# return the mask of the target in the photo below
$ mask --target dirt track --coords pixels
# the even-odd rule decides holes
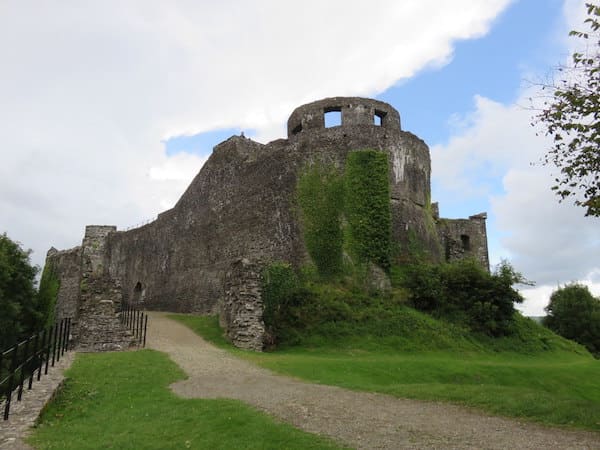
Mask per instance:
[[[186,398],[229,398],[241,400],[306,431],[329,436],[341,443],[355,448],[374,449],[450,449],[600,449],[600,434],[549,428],[491,416],[448,404],[401,399],[379,394],[357,392],[335,387],[308,383],[276,374],[253,365],[209,344],[180,323],[170,320],[160,313],[151,313],[151,326],[147,346],[165,352],[189,375],[189,379],[172,384],[173,391]]]

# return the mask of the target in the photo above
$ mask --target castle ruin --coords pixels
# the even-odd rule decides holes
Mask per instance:
[[[393,238],[405,261],[410,240],[415,241],[436,261],[448,261],[472,256],[488,269],[486,214],[477,214],[465,219],[441,219],[436,205],[430,202],[430,156],[428,146],[416,136],[401,129],[399,113],[388,104],[376,100],[350,97],[334,97],[299,106],[288,119],[288,137],[263,144],[241,136],[233,136],[214,147],[213,153],[173,208],[162,213],[151,223],[126,231],[119,231],[113,226],[87,226],[81,246],[65,251],[49,250],[47,259],[60,281],[55,317],[74,317],[74,339],[80,348],[93,350],[114,349],[127,345],[127,337],[120,328],[117,318],[122,302],[137,304],[145,309],[218,315],[230,340],[239,347],[262,350],[264,333],[260,281],[261,270],[270,262],[285,261],[298,268],[310,260],[303,238],[295,201],[297,181],[302,170],[311,164],[322,163],[343,169],[349,151],[368,148],[388,155]],[[341,117],[341,125],[326,127],[325,116],[332,113]]]

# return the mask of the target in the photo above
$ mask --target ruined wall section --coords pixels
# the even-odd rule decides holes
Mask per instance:
[[[74,323],[73,338],[77,349],[81,351],[102,351],[127,349],[135,343],[131,334],[120,322],[119,317],[122,299],[120,280],[109,275],[108,268],[107,237],[116,231],[116,226],[87,226],[81,249],[81,277],[78,310]]]
[[[46,259],[46,265],[53,268],[54,272],[60,283],[57,295],[55,310],[55,320],[59,321],[64,318],[75,318],[78,310],[78,305],[81,275],[81,248],[79,246],[68,250],[58,251],[52,247],[48,252]]]
[[[440,219],[437,223],[437,227],[445,259],[449,262],[470,257],[474,258],[485,268],[489,271],[489,260],[487,240],[486,221],[487,216],[484,212],[476,215],[470,216],[469,219]]]
[[[258,351],[262,351],[264,344],[265,328],[263,320],[263,305],[261,287],[261,274],[265,264],[259,261],[253,261],[243,258],[233,262],[226,274],[224,280],[224,297],[219,309],[219,316],[221,325],[227,332],[227,336],[234,345],[240,348]]]

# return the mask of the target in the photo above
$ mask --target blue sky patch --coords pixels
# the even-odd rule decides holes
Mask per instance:
[[[380,94],[377,98],[396,106],[401,115],[403,129],[415,133],[430,145],[446,143],[453,131],[450,120],[455,115],[463,116],[474,107],[473,99],[475,95],[480,95],[505,104],[513,102],[517,97],[525,76],[529,73],[545,72],[561,60],[561,56],[555,53],[553,42],[561,16],[562,2],[558,0],[545,0],[541,2],[533,0],[522,0],[510,6],[496,21],[487,35],[479,39],[456,42],[452,61],[443,68],[426,70],[414,77]]]
[[[181,152],[203,156],[207,156],[211,154],[214,146],[234,135],[240,135],[242,131],[238,128],[228,128],[226,129],[220,129],[187,136],[185,135],[173,137],[164,142],[166,154],[172,156]],[[244,130],[245,137],[251,137],[256,134],[255,130]]]

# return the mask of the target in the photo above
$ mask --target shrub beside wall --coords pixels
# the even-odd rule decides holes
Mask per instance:
[[[415,308],[440,318],[469,326],[471,330],[493,336],[500,336],[510,334],[515,312],[514,303],[519,303],[523,300],[520,294],[512,288],[514,280],[510,273],[502,271],[490,275],[475,260],[461,260],[451,263],[441,264],[416,263],[393,269],[393,283],[408,289],[410,304]]]

